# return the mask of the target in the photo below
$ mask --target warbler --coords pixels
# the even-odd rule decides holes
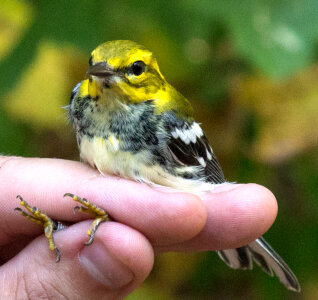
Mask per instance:
[[[69,116],[75,132],[81,159],[97,169],[103,174],[112,174],[153,185],[160,185],[200,195],[211,190],[221,184],[227,184],[221,167],[201,127],[193,118],[193,110],[188,100],[168,83],[160,71],[156,60],[152,53],[144,47],[132,41],[124,40],[105,42],[92,51],[87,72],[87,78],[76,85],[72,92],[69,107]],[[262,237],[241,248],[216,251],[221,259],[231,268],[252,269],[254,260],[268,275],[276,274],[285,287],[294,291],[300,291],[300,286],[296,277],[284,261]],[[92,242],[98,225],[109,218],[105,211],[96,207],[87,200],[70,194],[66,194],[84,206],[75,208],[83,211],[92,210],[97,216],[89,232],[90,238],[88,244]],[[32,213],[32,210],[24,200],[20,203]],[[52,224],[50,231],[54,229]]]

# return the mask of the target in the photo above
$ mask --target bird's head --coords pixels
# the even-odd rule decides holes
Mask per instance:
[[[155,101],[156,113],[172,109],[177,111],[181,111],[185,114],[190,114],[192,109],[188,101],[171,86],[167,82],[160,71],[156,60],[152,53],[143,46],[131,41],[123,40],[105,42],[99,46],[91,53],[91,57],[89,61],[89,67],[87,71],[87,79],[83,81],[75,88],[77,96],[81,98],[89,97],[91,99],[95,100],[101,104],[109,105],[113,103],[132,104],[137,104],[151,100]]]
[[[87,71],[88,79],[88,91],[91,97],[95,98],[110,90],[117,93],[125,101],[136,103],[154,99],[156,94],[161,90],[165,89],[166,82],[160,71],[156,60],[153,56],[151,52],[144,47],[132,41],[119,40],[104,43],[97,47],[92,53],[89,61],[90,65]]]

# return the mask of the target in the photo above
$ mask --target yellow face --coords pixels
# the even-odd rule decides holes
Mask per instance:
[[[119,40],[104,43],[97,47],[92,53],[90,60],[90,66],[87,71],[88,79],[81,82],[78,89],[77,96],[81,98],[88,97],[99,101],[100,105],[109,105],[120,102],[127,104],[134,104],[144,102],[150,100],[154,101],[155,111],[156,115],[165,111],[172,110],[183,115],[192,116],[192,108],[189,102],[168,83],[160,72],[157,62],[150,51],[144,47],[132,41]]]
[[[92,53],[90,61],[90,66],[87,72],[90,76],[87,82],[82,84],[83,92],[87,92],[93,98],[103,93],[103,90],[110,89],[117,94],[130,102],[135,103],[155,99],[160,93],[161,97],[166,88],[166,82],[160,71],[157,63],[151,52],[135,42],[129,41],[111,41],[98,46]]]

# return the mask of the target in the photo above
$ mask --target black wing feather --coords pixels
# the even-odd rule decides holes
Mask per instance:
[[[168,148],[171,152],[174,163],[180,166],[201,166],[198,158],[202,158],[205,163],[204,171],[193,177],[204,177],[207,182],[214,183],[224,183],[225,181],[224,175],[220,165],[205,135],[199,137],[197,136],[195,142],[186,143],[179,137],[176,138],[172,135],[169,136],[168,144]],[[180,130],[190,130],[193,123],[182,122],[182,127],[179,127]],[[171,132],[176,128],[170,128]]]

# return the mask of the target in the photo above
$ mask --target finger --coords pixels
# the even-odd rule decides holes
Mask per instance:
[[[12,240],[18,235],[41,234],[41,228],[20,216],[12,210],[19,205],[15,195],[20,194],[31,206],[36,206],[52,218],[59,220],[76,221],[92,217],[83,213],[73,215],[72,210],[76,203],[69,198],[63,198],[64,193],[72,193],[85,198],[107,211],[113,219],[136,229],[141,232],[155,245],[165,245],[190,239],[202,230],[206,220],[206,208],[200,199],[193,195],[182,193],[169,193],[155,190],[146,185],[116,177],[108,176],[103,176],[97,171],[82,163],[56,159],[39,159],[9,158],[1,157],[0,162],[0,202],[2,206],[0,222],[0,245]]]
[[[101,225],[99,234],[93,244],[88,247],[84,246],[85,237],[83,233],[90,224],[86,220],[56,233],[55,238],[56,243],[59,247],[62,257],[60,263],[55,263],[54,252],[48,250],[46,239],[42,236],[37,238],[16,256],[0,268],[0,295],[16,295],[17,299],[35,298],[40,299],[78,299],[80,294],[80,299],[122,299],[145,280],[153,266],[153,250],[148,240],[137,231],[126,226],[115,222],[108,222]]]
[[[205,195],[203,200],[206,206],[208,212],[208,216],[206,224],[203,230],[194,238],[182,243],[177,243],[173,246],[165,247],[157,247],[156,252],[176,250],[177,251],[200,251],[224,249],[230,249],[245,245],[259,237],[265,233],[273,223],[277,214],[277,203],[275,197],[269,190],[262,186],[254,184],[242,184],[236,185],[232,184],[223,187]]]

